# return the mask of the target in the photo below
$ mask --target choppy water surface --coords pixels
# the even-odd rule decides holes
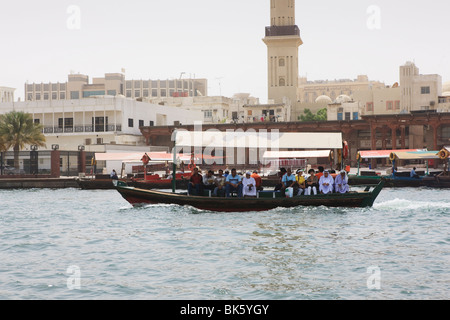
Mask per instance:
[[[70,189],[66,190],[32,190],[0,191],[0,299],[269,299],[450,299],[450,190],[402,189],[383,190],[374,207],[370,209],[344,209],[312,208],[278,209],[263,213],[215,213],[177,206],[152,206],[134,209],[114,191],[86,191]]]

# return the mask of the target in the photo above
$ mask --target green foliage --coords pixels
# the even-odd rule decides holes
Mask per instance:
[[[0,147],[3,147],[3,150],[14,149],[15,167],[18,168],[19,164],[19,151],[27,145],[45,146],[45,137],[42,132],[42,126],[34,123],[32,116],[27,113],[13,111],[0,116]]]
[[[323,108],[316,113],[318,114],[313,114],[310,109],[305,109],[304,111],[304,115],[299,116],[299,120],[306,122],[321,121],[327,121],[327,108]]]

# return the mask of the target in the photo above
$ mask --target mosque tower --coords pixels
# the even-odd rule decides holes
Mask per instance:
[[[271,22],[269,27],[266,27],[265,37],[263,40],[268,49],[268,99],[272,100],[276,103],[283,103],[286,97],[290,100],[293,107],[298,100],[297,96],[299,67],[298,59],[299,53],[299,46],[303,44],[300,35],[300,31],[298,27],[295,23],[295,0],[270,0],[271,10]]]

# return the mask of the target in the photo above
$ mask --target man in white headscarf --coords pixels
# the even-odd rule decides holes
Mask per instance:
[[[328,194],[333,193],[334,181],[333,177],[330,175],[328,170],[325,170],[323,176],[320,178],[319,183],[319,191],[323,194]]]
[[[246,197],[256,197],[257,193],[256,184],[255,178],[251,177],[251,172],[246,172],[246,174],[244,178],[242,180],[243,192],[243,196]]]
[[[343,170],[343,171],[340,172],[340,174],[336,176],[335,183],[335,189],[336,193],[348,193],[349,191],[348,179],[347,172]]]

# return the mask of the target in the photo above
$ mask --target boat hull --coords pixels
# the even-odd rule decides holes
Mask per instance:
[[[422,177],[418,178],[400,177],[391,178],[393,177],[367,176],[349,176],[349,185],[373,185],[379,183],[383,178],[385,181],[385,188],[405,188],[410,187],[415,188],[419,187],[440,188],[450,188],[450,181],[449,177]]]
[[[372,192],[355,192],[343,194],[336,194],[309,196],[302,196],[290,198],[233,198],[207,197],[189,196],[182,194],[177,194],[136,188],[117,185],[116,189],[122,196],[126,200],[134,206],[138,206],[148,204],[173,204],[183,206],[191,206],[203,210],[222,212],[238,212],[261,211],[266,211],[277,208],[290,208],[302,206],[313,206],[342,207],[350,208],[365,207],[371,207],[384,185],[384,181],[379,183]]]

